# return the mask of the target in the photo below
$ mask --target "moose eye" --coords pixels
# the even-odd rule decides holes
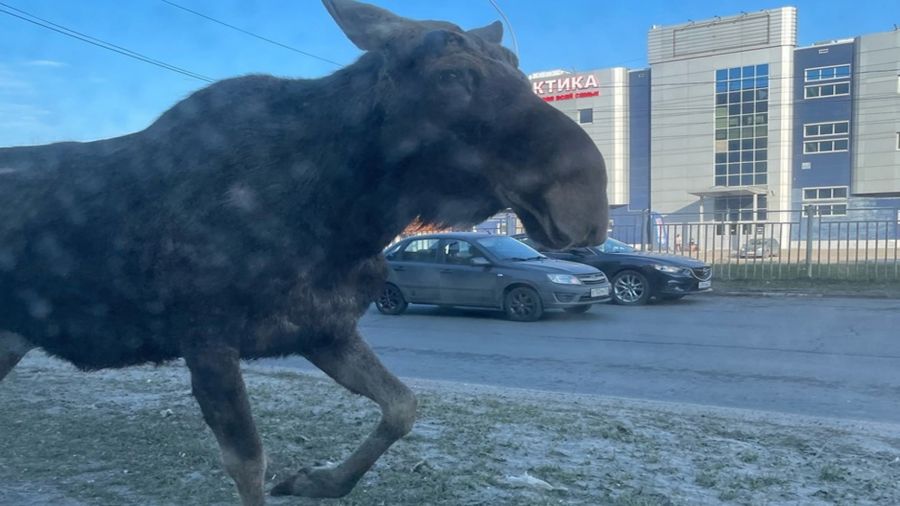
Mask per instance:
[[[463,75],[464,75],[462,71],[458,70],[442,70],[439,74],[439,81],[443,84],[448,84],[456,82],[462,79]]]

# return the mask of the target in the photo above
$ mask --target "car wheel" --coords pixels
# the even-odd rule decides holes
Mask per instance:
[[[587,312],[591,309],[592,305],[590,304],[586,304],[584,305],[568,307],[564,308],[564,311],[573,314],[582,314]]]
[[[525,322],[538,320],[542,315],[543,311],[541,299],[536,291],[527,287],[515,287],[506,294],[504,307],[507,317],[513,321],[521,321]]]
[[[375,302],[376,307],[381,314],[396,315],[401,314],[407,309],[408,305],[399,288],[393,284],[387,283],[381,293],[377,298]]]
[[[650,289],[649,284],[645,276],[635,271],[624,271],[615,276],[612,283],[613,291],[613,299],[615,303],[622,305],[642,305],[647,303],[650,298]]]

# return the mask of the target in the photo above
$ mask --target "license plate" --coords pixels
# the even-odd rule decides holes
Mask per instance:
[[[711,287],[711,281],[700,281],[698,285],[699,289],[706,289]]]
[[[590,294],[591,298],[601,297],[608,296],[609,292],[609,288],[591,288]]]

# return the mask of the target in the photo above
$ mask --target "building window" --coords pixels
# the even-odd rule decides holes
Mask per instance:
[[[593,108],[587,109],[578,109],[579,119],[579,123],[584,124],[593,123]]]
[[[844,65],[839,65],[806,69],[804,73],[805,82],[814,82],[835,79],[845,79],[850,77],[850,64],[842,64]]]
[[[821,216],[847,216],[848,192],[848,187],[844,186],[839,187],[827,187],[803,188],[803,208],[806,209],[811,207],[815,214]]]
[[[726,233],[726,228],[722,223],[730,223],[727,229],[729,234],[737,234],[739,230],[743,233],[751,233],[753,226],[747,225],[740,227],[736,226],[738,222],[748,223],[759,221],[765,221],[767,217],[767,200],[765,195],[756,195],[756,207],[754,216],[754,195],[747,196],[725,197],[717,197],[714,201],[714,220],[719,223],[716,227],[716,235],[722,235]]]
[[[818,154],[840,152],[845,152],[849,150],[849,140],[846,138],[837,139],[816,141],[805,141],[803,145],[804,149],[804,154]]]
[[[849,121],[841,121],[837,122],[830,122],[820,123],[804,124],[804,138],[831,136],[840,135],[847,135],[849,132]]]
[[[715,131],[714,180],[715,186],[742,186],[767,184],[768,99],[769,69],[767,64],[756,65],[715,70]]]
[[[804,98],[810,99],[849,95],[850,91],[850,82],[842,82],[840,83],[818,85],[813,85],[805,86],[804,91]]]

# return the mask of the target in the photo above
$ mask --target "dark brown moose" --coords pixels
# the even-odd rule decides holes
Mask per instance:
[[[355,63],[320,80],[296,80],[254,75],[217,82],[178,103],[144,131],[107,140],[0,149],[0,379],[32,348],[38,348],[88,371],[184,358],[191,374],[192,391],[221,448],[222,460],[245,505],[263,505],[266,460],[250,409],[240,369],[240,360],[301,354],[343,386],[376,402],[383,412],[380,423],[356,451],[336,467],[304,469],[272,488],[271,494],[335,498],[347,494],[387,448],[411,430],[416,414],[415,395],[382,365],[358,333],[357,322],[381,288],[387,271],[381,250],[414,219],[437,225],[470,226],[507,207],[514,210],[537,241],[557,248],[600,243],[605,239],[607,220],[606,179],[603,157],[579,125],[535,96],[514,55],[500,45],[503,31],[499,23],[466,32],[450,22],[409,20],[373,6],[349,0],[324,0],[325,6],[349,39],[366,53]]]

